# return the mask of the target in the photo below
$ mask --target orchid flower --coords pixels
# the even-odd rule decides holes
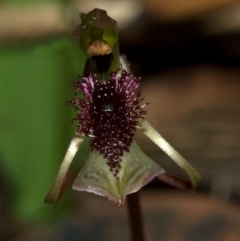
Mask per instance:
[[[170,157],[186,172],[191,182],[191,188],[194,189],[199,183],[200,179],[200,175],[150,124],[146,119],[147,112],[145,108],[150,102],[142,104],[143,99],[141,91],[137,91],[140,84],[140,78],[134,77],[130,69],[125,57],[119,56],[117,28],[116,21],[109,17],[105,10],[95,9],[87,14],[81,14],[82,24],[77,27],[74,32],[75,36],[79,34],[81,46],[86,50],[89,55],[89,59],[87,60],[84,73],[80,80],[74,83],[75,96],[72,100],[67,102],[67,104],[73,106],[78,112],[72,123],[78,122],[76,132],[70,144],[66,154],[62,162],[59,172],[55,181],[44,202],[56,205],[61,195],[64,182],[70,165],[75,155],[85,138],[89,138],[90,152],[86,161],[75,180],[73,184],[73,189],[80,191],[85,191],[94,193],[108,198],[119,206],[123,205],[128,194],[136,192],[156,177],[164,181],[184,189],[187,189],[184,185],[173,183],[181,180],[169,175],[156,163],[147,156],[139,147],[134,139],[134,135],[137,130],[141,131],[166,153]],[[78,92],[80,92],[84,97],[77,97]]]

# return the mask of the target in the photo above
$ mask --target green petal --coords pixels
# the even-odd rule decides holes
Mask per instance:
[[[84,136],[81,135],[76,133],[75,134],[71,142],[63,160],[58,173],[57,178],[56,178],[52,187],[47,195],[45,199],[45,203],[48,203],[54,205],[55,207],[61,195],[61,189],[62,189],[64,185],[64,181],[68,179],[66,179],[67,175],[67,172],[72,161],[76,153],[80,147],[83,141],[84,137]]]
[[[129,152],[125,152],[121,162],[121,168],[118,175],[118,178],[114,177],[113,173],[109,171],[109,166],[106,164],[107,160],[101,155],[97,152],[91,152],[84,166],[81,170],[73,185],[73,189],[80,191],[85,191],[94,193],[98,195],[106,197],[110,200],[114,202],[119,206],[124,205],[126,195],[137,191],[149,182],[156,176],[163,174],[164,170],[143,153],[141,149],[138,146],[134,140],[131,146]]]
[[[146,136],[147,136],[157,145],[169,156],[186,172],[190,179],[194,188],[199,185],[201,177],[197,170],[183,157],[160,135],[145,119],[141,124],[141,126],[140,131],[141,129]]]

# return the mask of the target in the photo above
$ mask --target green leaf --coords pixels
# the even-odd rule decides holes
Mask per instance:
[[[59,40],[29,45],[7,46],[0,48],[0,80],[2,92],[0,98],[0,137],[1,157],[0,169],[5,173],[8,178],[11,210],[18,219],[27,221],[48,220],[54,218],[66,205],[62,202],[57,213],[49,209],[49,207],[42,202],[55,176],[66,148],[75,128],[70,124],[70,120],[73,115],[73,111],[69,108],[65,106],[65,102],[71,98],[73,91],[70,87],[73,82],[83,69],[85,59],[79,50],[77,43],[67,39],[61,39]],[[71,208],[69,204],[67,209]]]

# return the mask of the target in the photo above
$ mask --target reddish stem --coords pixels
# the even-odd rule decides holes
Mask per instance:
[[[134,241],[144,241],[144,233],[143,229],[142,218],[141,209],[139,201],[139,196],[138,192],[132,194],[127,196],[127,202],[129,218],[130,222],[131,232],[131,240]]]

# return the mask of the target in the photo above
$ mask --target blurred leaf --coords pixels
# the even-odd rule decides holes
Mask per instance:
[[[39,220],[45,220],[51,217],[50,212],[54,215],[57,211],[48,207],[42,202],[54,179],[63,156],[70,139],[74,132],[75,127],[70,125],[70,120],[74,115],[70,109],[66,107],[64,103],[72,97],[73,93],[72,83],[82,72],[85,60],[84,54],[80,50],[77,44],[71,40],[67,39],[60,40],[37,44],[36,46],[24,45],[0,48],[0,81],[1,85],[0,106],[0,150],[4,160],[0,164],[0,168],[4,170],[11,184],[11,188],[9,192],[12,197],[12,205],[13,211],[18,217],[28,221]]]

